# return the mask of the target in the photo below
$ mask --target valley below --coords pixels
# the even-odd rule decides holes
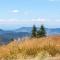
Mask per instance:
[[[27,37],[31,36],[32,28],[33,27],[22,27],[14,30],[8,31],[10,30],[4,30],[0,29],[0,45],[7,44],[13,40],[14,39],[18,40],[16,39],[20,38]],[[60,28],[47,28],[45,29],[47,32],[46,31],[47,35],[48,36],[60,35]],[[39,28],[38,26],[37,30]]]

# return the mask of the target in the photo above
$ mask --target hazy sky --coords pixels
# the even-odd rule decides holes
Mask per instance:
[[[44,26],[50,28],[51,28],[55,27],[53,28],[58,28],[59,27],[60,29],[60,0],[0,0],[0,28],[5,29],[15,29],[20,27],[27,26],[28,27],[29,26],[33,26],[31,25],[36,24],[36,26],[40,26],[42,24],[46,25]]]

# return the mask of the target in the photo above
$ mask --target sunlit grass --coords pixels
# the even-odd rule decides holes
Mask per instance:
[[[60,37],[58,36],[54,37],[53,35],[53,37],[49,37],[37,38],[27,38],[22,41],[14,41],[10,43],[7,45],[1,46],[0,49],[0,60],[13,60],[22,59],[20,60],[27,59],[27,58],[30,59],[28,57],[33,58],[33,60],[38,59],[38,60],[42,60],[44,57],[44,59],[48,56],[53,57],[57,55],[59,55],[60,57]]]

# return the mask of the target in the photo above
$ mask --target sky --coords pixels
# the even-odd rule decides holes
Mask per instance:
[[[32,27],[33,25],[40,26],[42,24],[44,24],[45,27],[50,28],[60,28],[60,0],[0,0],[0,29],[11,30],[16,29],[22,27]]]

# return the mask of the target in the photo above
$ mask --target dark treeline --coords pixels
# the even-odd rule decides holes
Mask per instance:
[[[38,30],[37,29],[35,25],[33,25],[32,31],[32,35],[30,36],[35,37],[42,37],[46,36],[46,33],[45,28],[42,24]]]

